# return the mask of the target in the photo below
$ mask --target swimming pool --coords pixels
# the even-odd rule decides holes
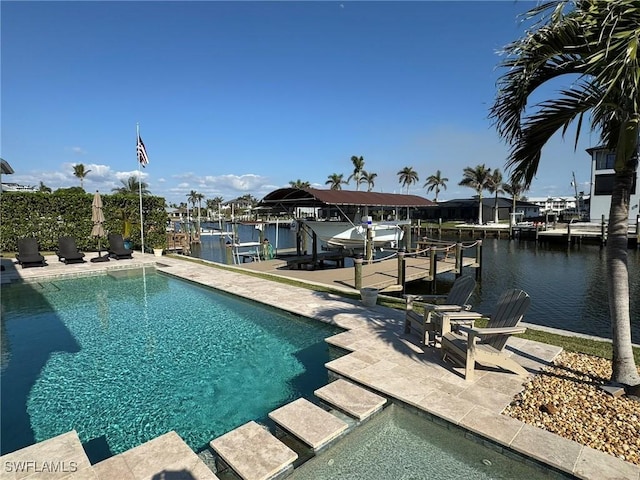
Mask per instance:
[[[291,315],[162,274],[148,268],[143,271],[121,271],[108,275],[2,287],[1,438],[2,454],[75,429],[93,462],[124,451],[173,429],[196,451],[204,449],[209,441],[248,421],[265,419],[268,412],[296,398],[313,396],[313,391],[328,381],[324,365],[330,358],[324,338],[343,330],[319,322]]]
[[[464,435],[454,427],[448,428],[393,403],[383,411],[313,458],[295,469],[289,480],[309,480],[412,479],[436,479],[440,480],[455,479],[493,480],[530,479],[559,479],[574,478],[539,466],[532,461],[526,462],[504,454]]]

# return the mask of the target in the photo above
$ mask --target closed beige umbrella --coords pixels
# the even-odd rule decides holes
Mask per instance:
[[[93,198],[92,207],[92,217],[93,227],[91,232],[91,236],[98,238],[99,252],[98,258],[102,259],[101,254],[101,238],[105,236],[105,233],[103,225],[104,221],[105,221],[103,211],[103,205],[101,197],[97,190]],[[108,261],[108,256],[103,257]]]

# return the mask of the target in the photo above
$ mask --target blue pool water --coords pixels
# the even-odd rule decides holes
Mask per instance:
[[[264,419],[268,412],[300,396],[311,397],[314,390],[326,383],[327,375],[324,365],[329,359],[325,338],[340,331],[334,327],[286,314],[145,269],[144,277],[140,271],[28,285],[14,285],[2,288],[1,449],[6,453],[65,432],[75,429],[93,461],[119,453],[173,429],[197,452],[212,439],[250,420]]]

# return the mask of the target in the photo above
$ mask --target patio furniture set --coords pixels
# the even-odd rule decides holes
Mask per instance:
[[[525,332],[526,328],[519,325],[530,304],[530,296],[521,289],[508,289],[500,296],[493,314],[488,316],[471,310],[470,299],[476,284],[475,280],[468,276],[461,276],[454,283],[448,295],[406,295],[405,334],[418,334],[420,343],[426,348],[440,347],[443,360],[448,360],[459,366],[464,367],[466,380],[473,380],[476,363],[483,366],[496,367],[520,375],[527,375],[527,371],[507,354],[505,347],[510,336]],[[489,318],[486,327],[480,328],[475,327],[475,322],[481,318]],[[418,305],[422,311],[417,310]]]

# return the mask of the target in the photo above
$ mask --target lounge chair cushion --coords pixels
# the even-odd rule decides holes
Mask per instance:
[[[56,253],[60,261],[66,264],[71,263],[84,263],[85,254],[79,251],[76,245],[75,239],[72,237],[60,237],[58,243],[59,247]]]
[[[37,239],[33,237],[28,237],[26,238],[18,239],[17,243],[18,247],[18,253],[16,254],[16,258],[19,264],[24,268],[36,266],[46,266],[45,258],[39,253]]]
[[[109,234],[108,237],[109,244],[109,248],[108,252],[110,256],[119,260],[125,258],[132,258],[133,250],[125,248],[124,244],[124,240],[121,234]]]

